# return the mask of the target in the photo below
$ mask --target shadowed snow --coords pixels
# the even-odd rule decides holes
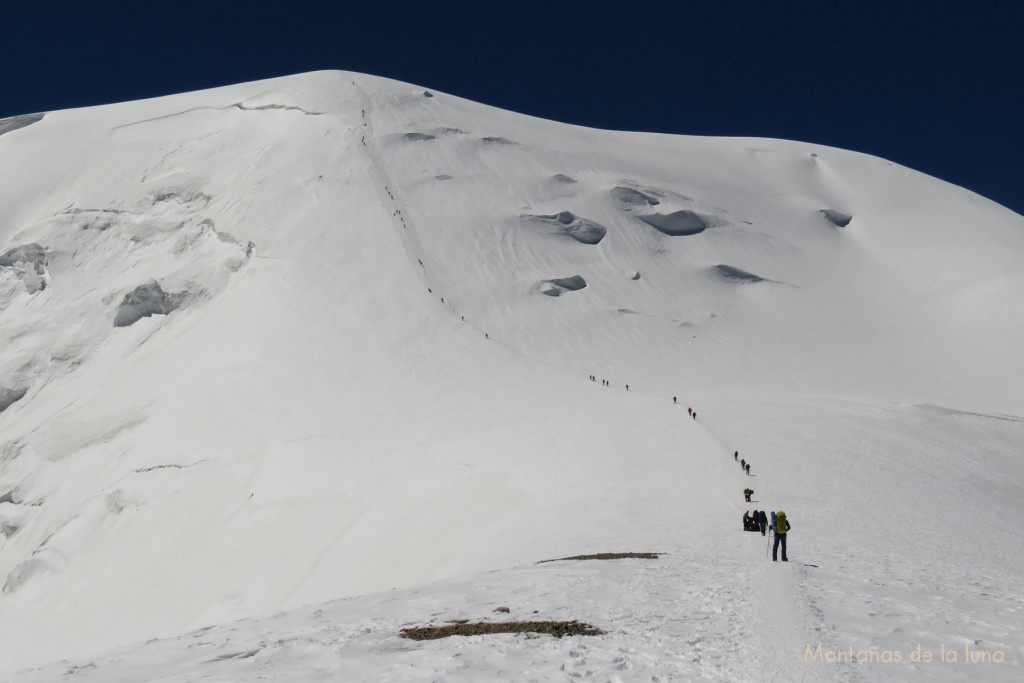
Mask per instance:
[[[166,315],[173,311],[181,305],[184,295],[180,293],[168,293],[163,290],[157,281],[153,281],[137,287],[126,295],[118,309],[114,322],[114,327],[125,327],[133,324],[142,318],[154,315]]]
[[[727,280],[743,282],[762,282],[766,280],[761,277],[732,266],[721,264],[714,266],[713,270],[717,274]]]
[[[570,277],[545,280],[540,283],[539,287],[539,291],[548,296],[557,297],[567,292],[581,290],[587,286],[587,281],[581,276],[575,275]]]
[[[558,227],[558,232],[584,244],[593,245],[599,244],[607,233],[607,228],[593,221],[580,217],[569,211],[563,211],[553,215],[539,215],[525,216],[529,219],[554,225]]]
[[[23,388],[17,389],[4,387],[0,387],[0,412],[2,412],[25,396],[27,389]]]
[[[853,219],[853,216],[833,209],[823,209],[819,211],[824,217],[837,227],[847,227]]]
[[[0,119],[0,135],[20,129],[36,123],[44,118],[45,114],[40,113],[38,114],[21,115],[3,119]]]
[[[43,274],[47,260],[46,251],[40,244],[27,244],[9,250],[0,256],[0,267],[13,267],[20,263],[30,264],[37,274]]]
[[[643,221],[663,233],[670,236],[688,236],[698,234],[718,224],[718,219],[713,216],[702,215],[690,210],[682,210],[667,214],[658,213],[639,217]]]
[[[629,187],[617,186],[610,191],[611,196],[617,201],[628,206],[655,206],[660,204],[660,201],[656,198]]]

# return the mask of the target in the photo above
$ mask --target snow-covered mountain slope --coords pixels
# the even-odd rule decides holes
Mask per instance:
[[[819,146],[774,140],[693,138],[590,130],[521,116],[380,78],[331,71],[133,103],[0,121],[0,610],[1,672],[334,598],[375,593],[331,614],[361,624],[383,609],[388,627],[430,616],[397,596],[457,594],[471,584],[524,586],[547,612],[559,611],[541,582],[565,582],[617,647],[641,647],[649,663],[604,675],[835,679],[864,671],[802,666],[805,641],[844,648],[974,647],[1005,652],[1006,664],[878,665],[871,678],[973,675],[1015,681],[1021,668],[1024,487],[1024,219],[974,194],[876,158]],[[593,574],[523,569],[535,561],[587,551],[660,550],[669,554],[626,591],[624,564]],[[743,510],[763,506],[790,512],[793,566],[766,565],[761,537],[737,531]],[[642,610],[642,623],[623,616],[644,589],[671,603],[680,594],[705,595],[709,624],[703,661],[685,641],[693,609]],[[415,647],[412,661],[427,681],[447,651],[436,644]],[[393,660],[379,651],[349,671],[379,680]],[[375,632],[360,654],[408,646],[394,632]],[[535,658],[535,679],[555,678],[560,651]],[[751,478],[740,474],[731,454],[737,449],[752,462]],[[266,628],[287,632],[306,610]],[[463,677],[488,677],[486,656]]]

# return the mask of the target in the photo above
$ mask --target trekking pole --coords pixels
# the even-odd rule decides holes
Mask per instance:
[[[766,546],[766,559],[769,555],[769,551],[771,544],[771,542],[772,534],[768,534],[768,543]],[[774,533],[774,531],[771,532]]]

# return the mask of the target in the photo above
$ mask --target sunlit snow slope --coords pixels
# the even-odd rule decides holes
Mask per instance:
[[[877,158],[808,144],[764,139],[695,138],[592,130],[521,116],[393,81],[340,72],[323,72],[160,99],[0,120],[0,673],[318,601],[452,579],[590,550],[669,550],[707,567],[765,563],[762,537],[737,531],[748,507],[785,508],[794,524],[791,554],[812,567],[771,577],[836,646],[911,648],[918,643],[1004,648],[1011,663],[987,670],[986,680],[1017,680],[1024,637],[1024,531],[1024,218],[969,192]],[[969,674],[979,669],[880,669],[873,677]],[[754,464],[748,479],[731,460],[736,448]],[[740,491],[749,484],[762,504],[744,504]]]

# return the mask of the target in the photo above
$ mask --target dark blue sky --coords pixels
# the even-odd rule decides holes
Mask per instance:
[[[398,79],[530,115],[601,128],[688,134],[777,137],[821,143],[878,155],[968,188],[1024,214],[1024,1],[844,2],[687,2],[621,3],[597,10],[598,2],[444,2],[407,4],[391,2],[192,2],[81,2],[67,8],[12,2],[0,12],[5,31],[0,46],[0,116],[136,99],[321,69],[343,69]]]

